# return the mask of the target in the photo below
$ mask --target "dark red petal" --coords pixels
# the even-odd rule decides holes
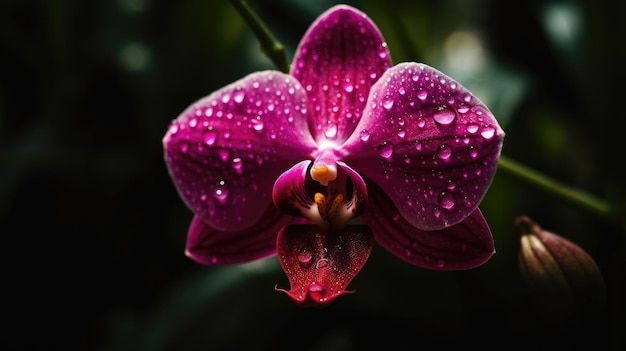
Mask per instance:
[[[290,225],[283,228],[280,232],[277,239],[277,252],[279,260],[290,281],[290,290],[276,289],[286,293],[296,302],[303,306],[321,307],[325,306],[340,295],[352,292],[344,290],[362,268],[368,258],[373,246],[373,236],[371,231],[367,226],[357,225],[349,225],[340,233],[321,233],[318,227],[313,225]]]
[[[264,213],[261,221],[252,227],[239,231],[223,231],[211,228],[198,215],[194,216],[188,232],[186,251],[186,255],[199,263],[207,265],[223,265],[245,263],[273,255],[276,251],[276,237],[280,229],[287,224],[293,223],[294,218],[285,215],[271,204]]]
[[[460,223],[440,230],[426,231],[418,229],[404,219],[388,197],[381,189],[371,183],[368,183],[370,202],[364,215],[360,217],[362,222],[370,226],[378,243],[397,256],[407,262],[420,267],[437,270],[461,270],[474,268],[483,264],[491,258],[495,252],[493,237],[488,225],[481,212],[477,209]]]

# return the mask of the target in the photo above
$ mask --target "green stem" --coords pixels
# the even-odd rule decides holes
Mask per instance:
[[[285,73],[289,73],[289,64],[286,57],[284,46],[277,40],[275,38],[256,13],[249,6],[244,0],[231,0],[231,2],[236,9],[240,14],[257,37],[260,43],[261,50],[274,64],[278,69]]]
[[[580,206],[604,217],[611,217],[612,213],[611,206],[605,201],[597,198],[580,190],[575,189],[564,186],[542,174],[523,165],[506,157],[501,155],[498,165],[498,169],[507,172],[558,196],[563,199]]]

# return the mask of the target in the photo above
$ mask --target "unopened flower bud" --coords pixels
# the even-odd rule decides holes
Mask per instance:
[[[525,216],[519,216],[515,222],[516,228],[520,236],[519,266],[522,277],[529,286],[540,313],[548,322],[563,326],[574,323],[582,317],[594,314],[603,308],[606,297],[606,288],[601,272],[591,256],[576,244],[558,235],[542,229],[537,223]]]

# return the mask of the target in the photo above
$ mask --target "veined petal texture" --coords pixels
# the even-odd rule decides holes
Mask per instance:
[[[449,227],[440,230],[426,231],[416,228],[402,217],[387,195],[374,185],[369,187],[371,203],[364,215],[360,217],[361,221],[371,227],[376,241],[399,258],[414,265],[435,270],[461,270],[474,268],[483,264],[491,258],[495,252],[494,240],[488,225],[481,211],[477,209],[461,222]]]
[[[259,221],[271,203],[271,192],[274,180],[297,160],[305,159],[316,147],[307,127],[307,101],[305,92],[297,80],[290,76],[276,71],[266,71],[252,74],[192,104],[172,123],[163,140],[166,165],[180,195],[190,209],[212,228],[225,231],[235,231],[247,228]]]
[[[310,127],[312,135],[320,145],[324,140],[339,145],[349,137],[361,117],[371,87],[392,64],[389,51],[380,32],[373,22],[363,13],[351,7],[339,5],[330,9],[319,17],[311,26],[299,44],[292,67],[292,74],[299,80],[306,91],[309,98]]]
[[[389,196],[404,219],[419,229],[426,230],[440,229],[456,224],[475,211],[491,183],[496,170],[504,134],[496,119],[483,103],[458,83],[440,72],[424,64],[412,63],[402,63],[388,70],[373,87],[363,116],[354,133],[342,148],[346,155],[344,160],[379,185]]]

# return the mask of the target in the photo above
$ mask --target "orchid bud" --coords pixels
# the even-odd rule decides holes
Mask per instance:
[[[576,244],[558,235],[542,229],[537,223],[525,216],[520,216],[515,220],[515,225],[520,236],[519,266],[522,277],[529,286],[533,297],[542,316],[554,324],[564,326],[575,322],[584,316],[589,316],[598,312],[603,308],[606,297],[606,288],[601,272],[591,256]]]

